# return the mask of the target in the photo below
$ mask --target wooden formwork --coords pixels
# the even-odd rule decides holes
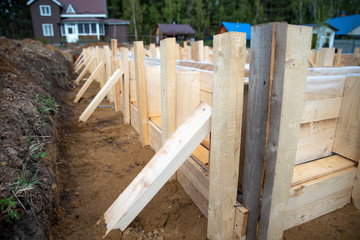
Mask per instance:
[[[283,23],[272,23],[253,27],[250,66],[245,61],[247,52],[243,34],[228,33],[215,37],[212,56],[205,54],[201,57],[201,51],[194,49],[203,45],[199,43],[194,44],[189,51],[186,45],[182,49],[176,45],[174,39],[166,39],[161,42],[161,59],[157,58],[157,49],[152,45],[147,54],[141,42],[135,42],[133,54],[128,54],[127,49],[120,49],[120,59],[114,50],[117,44],[113,43],[113,64],[118,61],[119,71],[111,77],[98,78],[98,82],[104,81],[107,87],[99,93],[101,99],[112,90],[115,99],[119,98],[119,110],[123,112],[125,123],[129,123],[139,132],[142,143],[153,147],[161,155],[169,141],[174,141],[174,133],[179,128],[184,131],[192,112],[203,102],[212,107],[211,137],[203,131],[204,136],[189,157],[182,153],[183,160],[174,176],[208,220],[208,237],[212,239],[249,238],[281,238],[284,230],[303,223],[341,207],[350,202],[352,197],[355,205],[359,208],[359,181],[355,177],[360,156],[360,128],[359,124],[360,112],[360,67],[322,68],[308,68],[311,28],[290,25]],[[134,205],[126,209],[119,210],[122,194],[105,215],[106,223],[112,222],[110,228],[117,227],[125,228],[131,219],[123,220],[114,209],[127,213],[140,211],[149,198],[144,191],[148,199],[140,204],[138,199],[133,199]],[[92,73],[88,80],[103,66],[101,57],[94,60],[91,50],[85,49],[76,66]],[[183,60],[190,56],[198,56],[202,59],[213,59],[214,63]],[[155,183],[157,190],[160,186],[158,176],[154,177],[154,182],[143,188],[149,190]],[[163,184],[172,174],[164,176],[159,172]],[[148,178],[143,172],[137,181]],[[189,143],[196,143],[190,132]],[[163,158],[156,154],[154,163]],[[116,89],[114,84],[119,81],[121,85]]]

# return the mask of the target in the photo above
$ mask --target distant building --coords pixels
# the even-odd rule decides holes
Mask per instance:
[[[33,29],[35,38],[38,39],[43,38],[54,44],[60,44],[60,42],[76,42],[80,40],[105,40],[105,38],[116,38],[120,43],[129,42],[128,33],[129,21],[108,18],[106,0],[31,0],[26,3],[30,8],[32,19]]]
[[[305,26],[309,26],[313,27],[313,44],[315,44],[314,48],[318,50],[323,47],[333,47],[334,45],[335,32],[339,30],[338,29],[326,23],[321,23],[323,24],[305,24]]]
[[[247,23],[242,23],[226,22],[222,22],[215,34],[215,35],[220,34],[226,32],[241,32],[246,33],[246,39],[249,40],[251,39],[251,25]]]
[[[360,14],[354,15],[345,16],[345,13],[342,13],[342,16],[328,19],[325,22],[330,25],[337,29],[338,29],[335,33],[334,47],[338,48],[342,48],[343,53],[352,53],[355,47],[360,47]]]
[[[177,42],[178,41],[184,41],[189,40],[195,36],[196,32],[189,24],[158,24],[154,32],[155,37],[156,41],[156,44],[159,45],[161,40],[170,37],[175,37]]]

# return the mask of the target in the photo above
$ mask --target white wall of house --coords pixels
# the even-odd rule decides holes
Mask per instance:
[[[326,41],[327,42],[329,43],[329,47],[333,47],[334,44],[335,32],[332,28],[330,28],[325,25],[322,25],[314,27],[313,32],[313,34],[317,34],[317,40],[316,49],[318,50],[325,45]]]

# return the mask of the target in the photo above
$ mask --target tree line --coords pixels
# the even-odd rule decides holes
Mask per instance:
[[[108,11],[109,17],[122,19],[130,21],[130,27],[129,31],[130,35],[148,36],[153,35],[157,23],[171,23],[190,24],[197,32],[196,39],[206,39],[214,34],[222,22],[240,22],[249,23],[252,25],[274,21],[284,21],[295,24],[319,23],[329,18],[339,16],[342,11],[346,11],[346,15],[360,14],[360,0],[107,0]],[[21,38],[33,37],[30,12],[30,8],[26,4],[27,0],[4,0],[0,2],[0,34],[10,38],[23,39]]]

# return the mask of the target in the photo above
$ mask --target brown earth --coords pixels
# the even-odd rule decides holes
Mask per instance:
[[[47,156],[41,161],[38,175],[42,182],[26,196],[20,200],[24,201],[25,209],[22,218],[7,225],[1,218],[0,231],[0,239],[103,239],[104,227],[96,224],[106,210],[153,156],[155,152],[149,147],[142,147],[137,133],[131,126],[123,124],[122,114],[114,112],[113,108],[98,108],[86,123],[78,122],[78,118],[99,89],[95,82],[77,105],[72,102],[79,88],[72,89],[67,88],[68,64],[63,56],[56,50],[30,40],[19,42],[0,38],[0,89],[1,93],[0,104],[0,187],[13,180],[14,174],[20,172],[29,153],[29,144],[26,138],[30,135],[36,139],[42,136],[51,136],[47,143]],[[173,181],[167,183],[123,233],[118,230],[112,231],[106,239],[206,239],[207,220],[193,203],[177,182]],[[343,208],[312,221],[285,231],[283,239],[360,239],[360,212],[350,204]],[[61,105],[59,117],[52,112],[45,127],[38,123],[42,119],[35,95],[39,93],[45,95],[51,93]],[[31,160],[28,167],[36,166],[36,161]],[[1,190],[0,198],[9,193]],[[105,100],[101,105],[112,105]]]

